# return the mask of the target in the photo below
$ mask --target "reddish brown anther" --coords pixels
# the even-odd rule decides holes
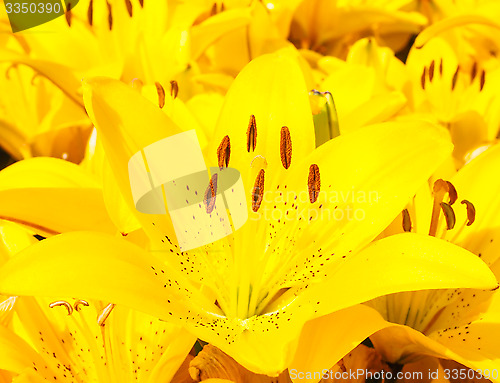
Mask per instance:
[[[112,7],[110,3],[108,1],[107,5],[108,11],[108,26],[110,31],[112,30],[113,24]]]
[[[319,194],[321,186],[320,173],[319,168],[317,164],[312,164],[309,169],[308,181],[308,185],[309,197],[311,203],[312,203],[316,202],[319,196]]]
[[[212,212],[215,206],[217,190],[217,174],[213,174],[209,182],[209,184],[205,192],[204,198],[204,202],[206,209],[207,214],[213,213]]]
[[[457,68],[454,74],[452,79],[451,90],[453,91],[455,89],[458,78],[458,77],[460,66],[457,66]]]
[[[292,143],[289,129],[285,126],[281,127],[280,149],[281,161],[285,169],[288,169],[290,167],[292,155]]]
[[[421,87],[424,91],[425,90],[426,74],[427,69],[424,65],[424,67],[421,77]]]
[[[229,136],[227,134],[222,140],[217,150],[218,164],[219,168],[228,167],[230,156],[231,149]]]
[[[159,82],[155,82],[156,89],[158,94],[159,105],[160,109],[164,107],[165,103],[165,91],[163,87]]]
[[[90,0],[88,9],[87,14],[88,22],[91,27],[93,24],[93,0]]]
[[[255,116],[251,114],[250,118],[249,123],[247,130],[247,152],[254,151],[255,151],[257,135],[257,130]]]
[[[132,5],[131,0],[125,0],[125,4],[127,9],[127,11],[130,17],[134,16],[133,15],[133,9]]]
[[[429,68],[429,81],[431,82],[433,81],[435,66],[435,62],[433,59],[432,61]]]
[[[69,1],[67,4],[66,12],[65,15],[66,21],[69,27],[71,27],[72,23],[72,5]]]
[[[484,87],[486,78],[485,77],[486,75],[485,70],[482,70],[480,80],[480,91],[482,91]]]
[[[406,232],[411,232],[412,224],[410,215],[408,209],[404,209],[402,212],[402,218],[403,216],[402,222],[403,230]]]
[[[474,206],[470,201],[466,200],[462,200],[461,203],[466,205],[468,222],[465,224],[468,226],[472,225],[472,224],[475,220],[476,211]]]
[[[252,211],[257,212],[262,202],[264,194],[264,185],[265,173],[264,169],[261,169],[258,174],[253,188],[252,191]]]
[[[448,188],[449,200],[449,205],[453,205],[456,201],[458,198],[458,194],[455,187],[454,186],[451,182],[447,181],[446,182]]]
[[[172,98],[175,99],[177,98],[179,90],[177,81],[173,80],[171,81],[170,82],[170,93]]]

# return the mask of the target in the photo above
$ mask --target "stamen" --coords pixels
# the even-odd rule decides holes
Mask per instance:
[[[73,308],[70,303],[69,303],[65,301],[56,301],[49,304],[49,307],[52,308],[59,306],[65,306],[68,312],[68,315],[71,315],[73,312]]]
[[[66,21],[69,27],[71,27],[72,15],[71,10],[72,6],[70,2],[68,2],[67,5],[66,11],[65,15]]]
[[[411,232],[412,224],[410,215],[408,209],[404,209],[402,212],[402,216],[403,216],[402,222],[403,230],[406,232]]]
[[[159,106],[161,110],[164,107],[165,103],[165,92],[163,87],[159,82],[155,82],[156,89],[158,94],[159,102]]]
[[[308,181],[308,185],[309,197],[311,203],[315,203],[318,198],[320,190],[321,184],[319,168],[317,164],[312,164],[309,169]]]
[[[441,57],[439,68],[439,71],[441,78],[443,74],[443,60]]]
[[[254,151],[255,151],[256,143],[257,132],[255,116],[251,114],[247,132],[247,152]]]
[[[471,82],[473,82],[476,76],[477,72],[477,64],[476,60],[473,64],[471,71]]]
[[[97,319],[98,325],[102,327],[103,326],[105,325],[105,322],[108,317],[115,306],[115,304],[111,303],[110,303],[102,310]]]
[[[224,12],[225,10],[225,5],[222,1],[221,5],[220,12]]]
[[[90,0],[88,10],[87,12],[88,22],[91,27],[93,24],[93,0]]]
[[[217,150],[218,164],[219,168],[228,167],[229,162],[230,158],[230,153],[231,149],[230,144],[230,140],[228,135],[226,135],[223,139]]]
[[[10,74],[11,70],[16,69],[18,68],[18,64],[12,64],[6,69],[5,76],[9,81],[11,79]]]
[[[461,203],[466,205],[468,222],[465,224],[468,226],[473,225],[471,224],[475,221],[475,217],[476,213],[474,205],[469,201],[467,200],[462,200]]]
[[[215,206],[217,190],[217,174],[213,174],[209,182],[209,184],[205,192],[204,198],[204,202],[206,209],[207,214],[211,214]]]
[[[213,16],[217,14],[217,3],[215,2],[212,7],[210,12],[210,16]]]
[[[108,24],[110,32],[112,30],[113,22],[112,11],[112,7],[110,3],[108,2],[107,1],[108,17]]]
[[[460,66],[457,66],[457,68],[454,74],[452,79],[451,90],[453,91],[455,88],[457,82]]]
[[[170,89],[171,98],[176,99],[178,94],[179,88],[178,90],[178,85],[177,81],[174,80],[170,81],[170,83],[171,88]]]
[[[133,15],[133,9],[132,5],[131,0],[125,0],[126,7],[129,15],[131,18]]]
[[[142,9],[144,6],[144,0],[139,0],[139,2]]]
[[[457,193],[456,189],[452,183],[448,181],[446,181],[448,187],[449,201],[449,205],[453,205],[456,201],[458,197],[458,193]]]
[[[448,204],[444,202],[441,202],[440,204],[446,219],[447,226],[447,230],[450,230],[454,228],[456,220],[455,214],[453,208]]]
[[[432,82],[434,75],[435,62],[433,59],[432,61],[429,68],[429,81]]]
[[[86,301],[82,300],[77,300],[74,305],[74,309],[77,311],[80,311],[80,305],[82,305],[88,307],[89,305],[90,304]]]
[[[480,80],[480,93],[483,89],[485,84],[485,74],[486,76],[485,70],[482,70]]]
[[[425,90],[425,86],[426,72],[427,69],[424,65],[424,69],[423,72],[421,76],[421,87],[424,91]]]
[[[280,151],[281,157],[281,161],[285,169],[289,168],[291,163],[292,149],[292,145],[290,133],[288,127],[284,126],[281,128]]]
[[[429,233],[430,236],[436,236],[437,230],[438,228],[440,209],[441,211],[440,204],[442,202],[445,195],[449,191],[448,185],[445,180],[439,179],[435,181],[433,188],[434,200]]]
[[[252,190],[252,211],[257,212],[260,207],[263,198],[264,192],[264,184],[265,172],[262,168],[259,172]]]

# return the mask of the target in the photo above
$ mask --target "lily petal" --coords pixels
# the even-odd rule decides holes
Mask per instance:
[[[4,219],[19,223],[29,227],[43,234],[54,234],[62,232],[77,230],[96,230],[111,233],[117,231],[106,211],[103,198],[102,191],[91,177],[76,165],[62,160],[51,158],[34,158],[16,163],[0,172],[0,216]]]
[[[55,63],[41,60],[37,60],[22,56],[14,52],[2,50],[2,57],[1,61],[5,62],[10,62],[16,64],[21,64],[29,66],[36,72],[50,80],[59,88],[73,101],[79,106],[84,107],[80,96],[77,94],[80,89],[80,84],[74,73],[68,68],[62,65]]]
[[[222,36],[234,30],[245,26],[249,24],[251,20],[250,13],[250,8],[245,8],[243,9],[231,10],[212,16],[200,24],[191,28],[192,50],[192,59],[194,60],[198,59],[200,55],[204,53],[209,46]]]
[[[134,204],[130,187],[128,165],[130,159],[133,155],[149,145],[167,137],[182,132],[160,108],[120,81],[107,78],[95,78],[84,82],[84,102],[90,117],[98,131],[108,160],[119,187],[127,204],[147,229],[151,230],[151,221],[155,220],[161,230],[154,231],[154,235],[161,237],[165,235],[175,237],[173,229],[168,213],[163,215],[147,215],[138,212]],[[116,145],[117,141],[122,144]]]
[[[289,371],[296,371],[290,375],[293,382],[301,382],[305,379],[297,379],[297,372],[318,372],[316,376],[321,376],[325,369],[329,369],[369,336],[375,332],[390,325],[378,312],[364,305],[357,305],[328,315],[317,318],[306,323],[303,328],[299,340],[298,347]],[[309,379],[305,381],[315,382],[320,379]]]
[[[0,370],[5,370],[13,372],[20,373],[24,370],[33,367],[32,362],[41,360],[37,354],[25,341],[10,330],[3,326],[0,326]]]

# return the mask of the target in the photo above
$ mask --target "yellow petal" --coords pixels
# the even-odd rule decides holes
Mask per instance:
[[[116,80],[105,78],[95,78],[84,83],[84,98],[86,107],[90,117],[97,129],[110,165],[119,188],[127,204],[147,230],[157,237],[157,243],[166,235],[175,239],[173,227],[168,213],[161,215],[139,213],[134,203],[132,195],[129,174],[129,161],[132,156],[139,152],[147,146],[165,138],[182,132],[158,106],[152,103],[130,87]],[[152,227],[152,221],[156,222],[156,228]],[[181,161],[189,161],[187,158]],[[174,163],[169,166],[176,166]]]
[[[477,14],[466,14],[447,18],[437,23],[433,24],[418,35],[417,39],[415,41],[414,46],[418,49],[422,48],[431,38],[452,28],[476,24],[489,26],[496,29],[500,29],[500,24],[484,16]]]
[[[491,380],[498,382],[499,378],[498,374],[494,375],[498,368],[500,361],[500,350],[497,348],[500,341],[500,313],[498,311],[486,313],[471,323],[466,323],[458,326],[456,325],[433,333],[428,336],[448,349],[444,355],[466,366],[476,370],[480,369],[486,373],[489,372]]]
[[[370,335],[377,331],[390,325],[389,323],[384,321],[378,312],[364,305],[358,305],[334,313],[317,318],[306,323],[300,335],[297,351],[289,369],[292,382],[304,381],[298,377],[300,372],[317,372],[316,377],[322,376],[325,369],[329,369]],[[315,382],[320,379],[309,379],[304,373],[305,380]]]
[[[163,276],[165,268],[159,259],[128,242],[105,234],[86,232],[75,232],[53,237],[40,242],[28,248],[13,259],[2,268],[2,291],[10,295],[39,295],[43,284],[43,296],[58,297],[63,290],[66,295],[111,302],[141,309],[141,300],[146,307],[155,301],[153,312],[160,317],[169,318],[172,309],[166,302],[171,298],[173,306],[186,299],[186,292],[174,282],[176,273],[170,269],[167,275],[173,279],[163,287],[167,278]],[[128,288],[123,285],[126,281],[123,276],[134,276],[136,283],[127,282]],[[200,294],[196,294],[203,304],[208,302]],[[45,257],[34,257],[35,252]],[[62,278],[53,279],[57,273]],[[115,286],[107,290],[106,286]],[[103,259],[104,253],[109,255]],[[23,280],[29,275],[29,280]],[[82,278],[87,281],[82,284]],[[208,303],[210,308],[214,304]],[[40,288],[37,293],[37,284]],[[11,294],[14,290],[18,293]]]
[[[106,211],[101,190],[92,178],[76,165],[65,161],[52,158],[34,158],[19,162],[3,170],[0,174],[0,216],[4,219],[19,223],[27,226],[42,234],[53,234],[67,231],[91,229],[110,233],[116,230]]]
[[[309,291],[310,298],[321,302],[317,308],[320,313],[321,308],[327,306],[329,311],[333,308],[338,309],[357,303],[365,302],[378,296],[404,291],[431,289],[456,288],[497,289],[498,284],[494,275],[484,262],[473,254],[459,247],[442,240],[427,236],[407,233],[392,236],[375,242],[354,256],[346,258],[345,263],[333,271],[330,278],[322,284],[317,286]],[[349,291],[349,294],[333,295],[331,291]],[[366,281],[370,281],[370,289],[365,288]]]
[[[102,165],[103,179],[103,196],[106,208],[109,214],[110,218],[121,233],[129,233],[141,228],[140,222],[138,221],[130,207],[125,201],[116,181],[115,177],[112,172],[108,161],[104,158]]]
[[[41,360],[37,354],[25,341],[10,330],[3,326],[0,326],[0,370],[5,370],[20,373],[27,368],[32,369],[33,365],[32,362]]]
[[[31,369],[29,369],[16,376],[12,381],[12,383],[45,383],[49,382],[49,381],[39,375],[34,371]]]
[[[391,363],[412,363],[419,360],[424,355],[430,355],[436,357],[452,357],[451,353],[442,345],[410,327],[406,326],[392,324],[371,335],[370,339],[378,351],[383,355],[384,359]]]
[[[0,266],[9,259],[9,258],[37,241],[27,230],[16,224],[6,221],[0,221]]]
[[[248,8],[241,9],[229,10],[225,12],[212,16],[200,24],[191,28],[192,50],[192,59],[195,60],[213,43],[222,36],[238,28],[248,25],[251,22],[250,9]]]
[[[73,187],[98,188],[98,184],[94,178],[79,167],[79,166],[63,160],[52,158],[37,157],[18,162],[4,169],[0,173],[0,190],[5,190],[23,188],[66,187],[69,188]]]
[[[99,132],[105,151],[121,189],[128,200],[132,199],[130,189],[128,169],[128,162],[131,156],[145,147],[168,136],[182,132],[159,108],[130,87],[119,81],[107,78],[95,78],[84,82],[84,95],[85,105],[91,119]],[[115,144],[120,141],[120,145]]]
[[[4,50],[2,53],[2,57],[1,61],[5,62],[10,62],[16,64],[23,64],[33,68],[33,70],[54,83],[59,88],[72,100],[78,105],[83,107],[83,103],[81,97],[78,93],[80,89],[81,85],[75,74],[68,68],[62,65],[48,61],[36,60],[18,54],[13,52]]]

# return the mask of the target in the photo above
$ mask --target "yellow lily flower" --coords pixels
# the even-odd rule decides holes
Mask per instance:
[[[468,155],[478,148],[495,140],[498,134],[498,125],[500,121],[500,114],[498,110],[500,103],[495,84],[500,80],[500,67],[496,59],[496,68],[481,61],[472,61],[462,62],[449,42],[439,37],[435,37],[420,49],[412,49],[408,57],[407,66],[412,84],[412,94],[408,95],[411,102],[411,108],[413,112],[427,114],[433,119],[449,129],[454,146],[454,155],[458,168],[464,164]]]
[[[64,65],[79,77],[86,76],[104,75],[128,82],[138,79],[147,84],[164,83],[175,80],[180,84],[180,96],[186,99],[190,97],[189,76],[197,75],[196,61],[208,47],[226,33],[246,25],[250,20],[249,10],[245,8],[226,11],[195,24],[207,5],[205,1],[193,2],[182,4],[173,1],[157,2],[145,2],[141,0],[111,1],[83,0],[73,9],[66,12],[65,16],[23,32],[16,33],[16,41],[23,41],[28,48],[30,58],[39,60],[35,62],[26,61],[25,57],[19,55],[11,57],[10,61],[24,63],[33,66],[38,70],[41,62]]]
[[[0,97],[0,109],[3,113],[0,122],[0,143],[16,160],[33,156],[54,156],[78,163],[82,160],[85,145],[91,130],[91,124],[84,112],[80,78],[104,74],[128,82],[134,81],[153,87],[175,81],[178,90],[175,96],[187,100],[211,84],[202,74],[197,62],[207,49],[223,35],[240,28],[244,28],[250,21],[250,10],[246,8],[229,10],[194,25],[198,16],[203,12],[206,2],[178,5],[174,2],[117,1],[83,0],[75,8],[67,10],[64,16],[42,25],[15,34],[4,32],[7,37],[6,44],[0,47],[0,61],[8,75],[6,79],[0,79],[0,88],[7,90]],[[216,87],[216,91],[226,90]]]
[[[419,34],[408,56],[407,65],[411,82],[411,92],[408,96],[412,112],[432,115],[434,119],[449,129],[455,146],[454,154],[458,167],[462,166],[476,149],[492,143],[497,138],[500,115],[498,111],[499,99],[496,90],[496,85],[500,79],[500,64],[497,53],[500,49],[500,41],[497,37],[500,26],[495,16],[500,14],[499,2],[477,2],[473,5],[466,1],[456,6],[466,6],[470,9],[455,12],[448,17],[432,25]]]
[[[0,345],[9,353],[2,353],[0,360],[0,368],[20,375],[19,379],[37,382],[61,381],[66,382],[120,382],[136,380],[147,382],[170,382],[187,355],[196,339],[181,328],[148,315],[119,306],[114,307],[112,312],[101,325],[97,319],[102,317],[103,304],[95,301],[76,300],[72,301],[28,298],[20,297],[15,304],[15,312],[19,321],[13,331],[0,326]]]
[[[14,375],[19,381],[42,382],[56,381],[71,382],[122,382],[136,379],[147,382],[170,382],[194,343],[195,338],[179,327],[144,314],[117,305],[110,314],[101,302],[93,301],[73,300],[63,301],[60,296],[56,300],[21,297],[4,299],[0,306],[0,368],[0,377]],[[37,241],[28,231],[15,224],[2,221],[0,228],[1,252],[0,264]],[[9,322],[5,321],[5,315],[9,313]]]
[[[448,359],[458,363],[458,368],[476,370],[475,376],[481,375],[493,381],[500,381],[497,371],[500,358],[497,346],[500,321],[500,308],[498,291],[467,289],[404,292],[377,298],[367,303],[361,312],[371,321],[365,332],[357,328],[358,339],[368,336],[383,361],[399,368],[416,363],[435,366],[430,369],[435,372],[440,364],[440,369],[450,369],[449,362],[443,362],[439,359]],[[497,181],[492,182],[491,171],[500,165],[500,146],[496,145],[465,166],[447,183],[442,180],[437,181],[434,188],[434,197],[417,194],[413,209],[409,208],[403,221],[403,226],[406,231],[426,232],[456,244],[474,253],[490,267],[498,278],[500,274],[498,258],[499,226],[496,212],[499,206],[496,196],[500,187]],[[320,327],[312,320],[311,327],[302,336],[303,342],[317,330],[325,330],[313,339],[319,342],[318,353],[325,347],[335,342],[338,335],[334,333],[328,337],[326,324],[332,325],[335,318],[323,317],[324,326]],[[315,365],[315,371],[332,366],[336,362],[327,356],[320,365]],[[457,194],[463,205],[453,208],[453,200],[457,200]],[[401,215],[397,220],[401,231],[401,221]],[[440,215],[441,205],[445,213]],[[446,195],[451,201],[445,200]],[[440,376],[445,376],[443,371]]]
[[[357,41],[350,49],[345,61],[333,57],[325,56],[318,60],[317,65],[321,74],[319,79],[318,90],[328,91],[332,94],[337,112],[340,125],[343,133],[371,124],[388,121],[405,107],[407,100],[402,90],[407,80],[406,70],[403,64],[395,57],[393,52],[388,48],[379,47],[374,38],[368,38]]]
[[[316,0],[312,1],[291,2],[295,5],[295,13],[290,25],[289,39],[297,48],[312,50],[327,55],[344,58],[350,46],[358,40],[365,37],[374,37],[379,44],[389,47],[396,52],[405,46],[412,34],[418,33],[427,22],[426,18],[416,12],[408,12],[404,10],[405,5],[411,1],[400,1],[388,0],[367,2],[362,0],[352,1],[341,1]],[[278,4],[285,3],[278,0]]]
[[[332,140],[315,149],[312,115],[301,69],[294,57],[285,52],[256,58],[240,73],[228,93],[213,139],[208,143],[209,164],[234,167],[239,170],[246,190],[253,191],[248,208],[249,222],[235,233],[209,245],[186,251],[180,250],[168,215],[139,213],[135,208],[129,182],[128,163],[131,157],[143,148],[168,136],[182,132],[158,107],[124,84],[115,80],[100,78],[87,81],[84,95],[88,112],[98,130],[114,176],[124,197],[149,237],[150,243],[142,248],[123,239],[96,232],[65,233],[33,245],[1,269],[0,290],[3,294],[53,296],[59,294],[106,301],[138,309],[160,318],[183,324],[201,339],[214,345],[254,372],[276,375],[288,367],[296,348],[296,341],[305,322],[315,317],[341,310],[384,294],[426,288],[476,287],[488,289],[496,286],[496,280],[484,263],[466,251],[435,239],[410,235],[396,236],[363,249],[399,213],[416,190],[449,154],[451,148],[434,126],[418,122],[368,127]],[[334,200],[341,194],[360,193],[361,197]],[[367,290],[365,282],[373,272],[379,276]],[[420,267],[422,271],[413,279],[411,271]],[[358,220],[346,215],[358,211]]]
[[[229,85],[233,78],[240,72],[243,67],[253,59],[263,54],[273,52],[290,45],[285,36],[281,34],[273,13],[264,3],[259,1],[245,2],[228,0],[222,3],[220,8],[215,5],[211,10],[218,16],[222,16],[225,12],[246,11],[250,17],[250,22],[221,35],[219,39],[207,49],[199,61],[203,74],[195,79],[207,83],[212,78],[212,82],[220,86],[225,83]],[[227,77],[225,81],[221,75]]]
[[[0,76],[0,114],[0,145],[16,160],[38,156],[50,156],[62,158],[76,163],[81,161],[91,127],[83,107],[77,106],[50,82],[41,77],[36,77],[31,69],[24,67],[3,65],[1,70],[5,72],[5,76]]]

